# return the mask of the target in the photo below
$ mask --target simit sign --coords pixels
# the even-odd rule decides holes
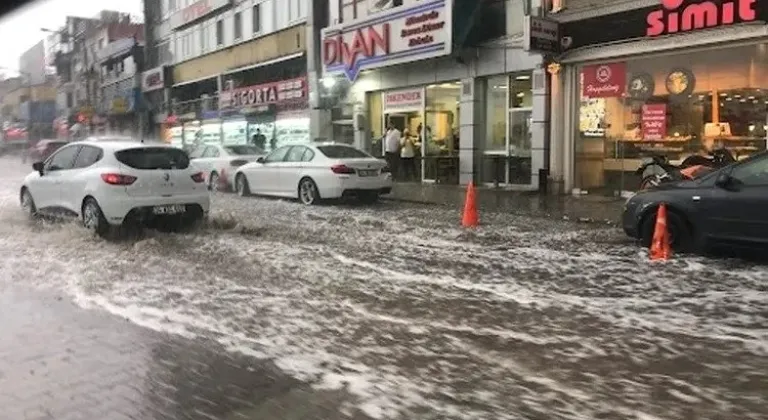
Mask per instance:
[[[694,3],[686,0],[661,0],[661,9],[650,12],[646,19],[647,25],[646,36],[650,37],[714,27],[757,21],[757,0],[737,0],[717,2],[713,1],[706,1]]]
[[[396,7],[369,17],[323,29],[322,40],[323,74],[344,74],[350,81],[354,81],[362,70],[383,67],[426,59],[450,54],[452,45],[452,20],[453,0],[424,0],[409,7]]]

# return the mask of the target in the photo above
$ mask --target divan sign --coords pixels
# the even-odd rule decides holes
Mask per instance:
[[[715,27],[756,21],[758,16],[756,8],[758,0],[725,0],[721,2],[711,1],[695,2],[687,0],[661,0],[661,9],[650,12],[646,19],[647,25],[646,36],[651,37]]]
[[[323,74],[344,74],[350,81],[354,81],[362,70],[389,66],[446,55],[452,52],[452,18],[453,0],[425,0],[409,7],[394,7],[359,20],[353,21],[327,28],[322,31]]]

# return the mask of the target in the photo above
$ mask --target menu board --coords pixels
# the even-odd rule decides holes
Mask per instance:
[[[667,125],[666,118],[667,108],[666,104],[646,104],[642,106],[641,125],[642,136],[643,140],[661,140],[666,137]]]

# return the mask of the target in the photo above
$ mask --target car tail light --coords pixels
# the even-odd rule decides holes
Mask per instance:
[[[201,172],[199,172],[192,175],[191,176],[192,180],[197,183],[201,183],[205,182],[205,178],[203,173]]]
[[[104,182],[111,185],[125,185],[125,186],[133,184],[137,179],[137,178],[133,176],[113,173],[105,173],[100,175]]]
[[[354,174],[355,170],[354,169],[342,164],[343,165],[335,165],[331,167],[332,172],[336,174]]]
[[[247,160],[237,159],[239,160],[234,160],[230,162],[230,166],[233,167],[238,167],[247,164],[248,162]]]

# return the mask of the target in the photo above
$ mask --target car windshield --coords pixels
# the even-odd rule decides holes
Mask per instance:
[[[189,165],[189,158],[186,152],[180,149],[165,147],[148,147],[146,148],[137,148],[122,150],[115,153],[117,160],[123,164],[135,169],[148,170],[161,169],[165,170],[176,169],[186,169]]]
[[[352,147],[341,145],[329,145],[327,146],[317,146],[318,150],[324,155],[329,158],[335,159],[352,158],[368,158],[372,157],[372,156],[358,149]]]
[[[236,155],[258,155],[265,154],[265,151],[255,146],[245,145],[239,145],[235,146],[225,146],[224,149],[231,154]]]

